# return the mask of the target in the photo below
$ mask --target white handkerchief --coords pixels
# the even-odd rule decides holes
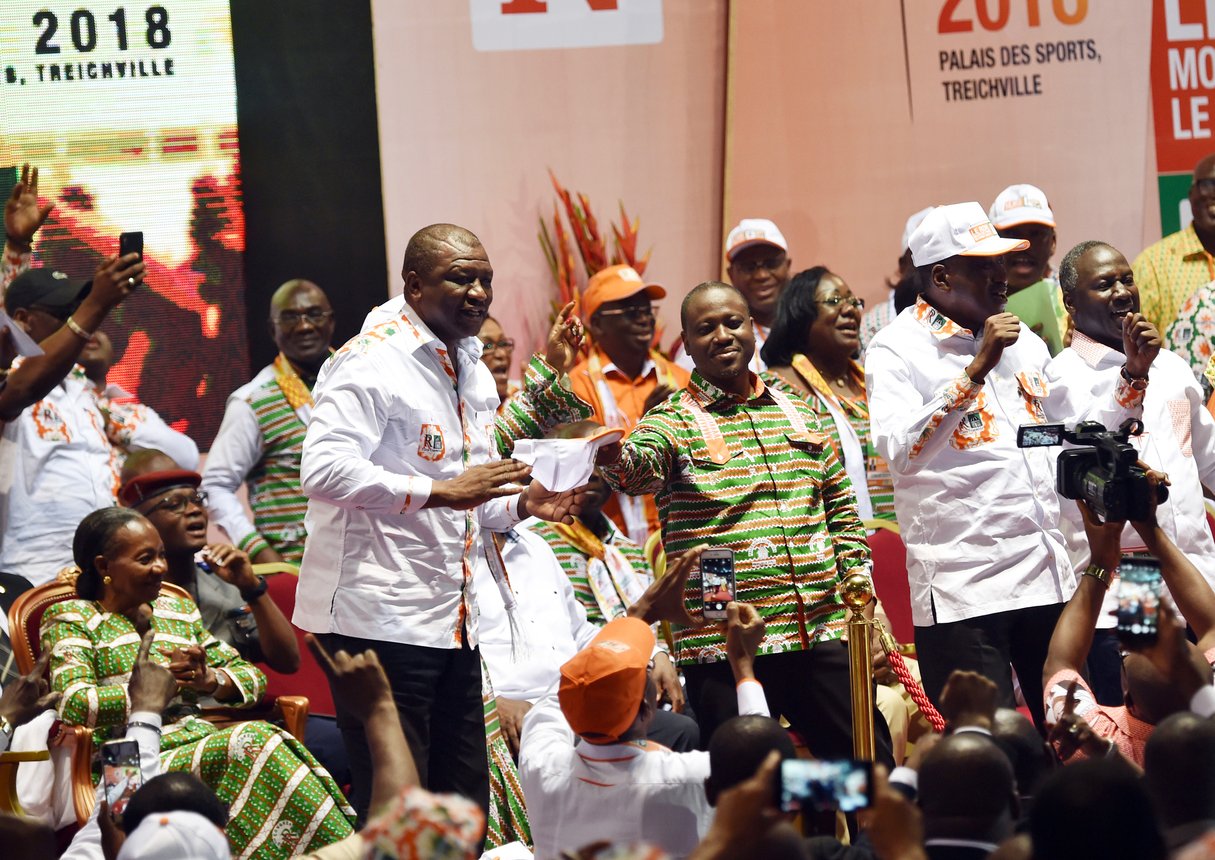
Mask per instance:
[[[14,347],[20,356],[29,357],[44,355],[44,350],[18,325],[7,314],[4,310],[0,309],[0,330],[8,330]]]
[[[566,492],[587,483],[593,472],[597,452],[603,445],[618,441],[624,434],[619,430],[607,430],[591,438],[569,439],[523,439],[515,443],[512,458],[532,467],[531,477],[543,487],[553,492]]]

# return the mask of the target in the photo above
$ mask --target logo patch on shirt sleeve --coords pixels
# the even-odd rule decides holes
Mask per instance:
[[[443,458],[445,454],[445,441],[442,428],[439,424],[422,424],[419,439],[418,456],[429,461],[437,461]]]

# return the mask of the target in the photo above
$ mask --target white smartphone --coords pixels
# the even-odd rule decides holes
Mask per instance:
[[[700,559],[702,605],[704,617],[709,620],[721,620],[726,618],[726,605],[735,599],[736,589],[734,558],[733,549],[708,549],[703,552]]]

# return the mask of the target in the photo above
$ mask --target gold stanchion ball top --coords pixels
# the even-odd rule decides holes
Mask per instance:
[[[841,595],[844,602],[849,608],[859,612],[872,601],[874,594],[874,586],[871,577],[863,573],[854,573],[845,577],[841,585]]]

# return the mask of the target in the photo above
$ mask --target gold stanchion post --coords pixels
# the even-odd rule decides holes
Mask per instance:
[[[871,633],[874,622],[864,617],[864,609],[873,601],[874,589],[872,579],[864,573],[853,573],[845,578],[841,587],[842,599],[851,612],[847,621],[854,758],[873,762],[875,756],[874,699],[872,671]]]

